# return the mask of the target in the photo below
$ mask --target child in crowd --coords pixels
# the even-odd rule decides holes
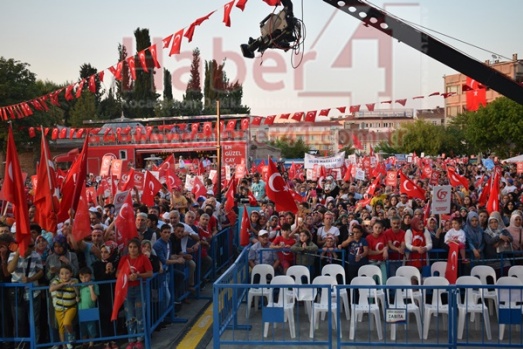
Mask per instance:
[[[459,218],[453,218],[451,222],[452,227],[445,235],[444,239],[444,243],[448,245],[451,243],[457,243],[459,246],[459,252],[462,259],[463,263],[471,263],[466,257],[465,244],[466,240],[466,236],[465,232],[461,228],[461,223]]]
[[[73,325],[77,314],[77,304],[79,300],[79,292],[75,285],[78,284],[78,280],[73,277],[73,271],[70,265],[65,264],[60,267],[58,275],[51,281],[50,290],[52,297],[55,310],[55,314],[58,325],[60,341],[65,342],[65,334],[67,333],[67,343],[64,348],[72,349],[75,338]],[[53,349],[58,349],[58,346],[54,346]]]
[[[90,284],[92,277],[92,270],[88,267],[82,267],[79,272],[79,277],[82,284],[87,284],[80,287],[80,300],[78,304],[78,309],[80,310],[96,308],[96,302],[98,298],[99,294],[99,289],[97,284]],[[96,330],[96,321],[81,322],[81,332],[84,338],[90,339],[94,339],[97,335]],[[88,347],[93,348],[95,344],[91,341]]]
[[[314,258],[318,250],[318,246],[312,242],[312,238],[309,231],[301,231],[299,235],[299,240],[291,247],[291,251],[295,253],[296,259],[296,265],[301,265],[305,266],[309,268],[313,266],[315,261]]]
[[[276,249],[289,249],[296,243],[295,239],[291,235],[291,225],[287,223],[284,223],[281,228],[282,235],[275,238],[270,247]],[[278,252],[279,259],[283,268],[283,273],[285,274],[287,270],[290,266],[294,264],[294,254],[290,251],[284,251]]]
[[[322,249],[321,258],[322,262],[325,264],[331,264],[337,260],[338,259],[338,255],[335,251],[336,247],[335,244],[336,240],[334,236],[332,234],[328,234],[325,239],[325,243]]]

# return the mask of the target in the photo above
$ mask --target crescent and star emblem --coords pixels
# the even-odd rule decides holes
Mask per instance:
[[[273,173],[269,178],[269,179],[268,183],[270,188],[273,192],[279,192],[282,190],[277,190],[274,186],[274,181],[278,176],[280,177],[282,176],[278,173]]]

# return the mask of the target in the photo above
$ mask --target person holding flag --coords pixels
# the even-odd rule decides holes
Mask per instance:
[[[141,251],[141,242],[136,238],[132,238],[128,244],[128,254],[122,257],[119,263],[117,271],[117,283],[115,291],[115,298],[113,308],[113,320],[115,317],[115,309],[119,309],[125,299],[125,310],[127,329],[130,336],[144,332],[144,320],[143,316],[144,308],[141,280],[152,277],[153,273],[153,269],[150,261]],[[134,338],[130,338],[126,349],[144,349],[143,337],[138,336]]]

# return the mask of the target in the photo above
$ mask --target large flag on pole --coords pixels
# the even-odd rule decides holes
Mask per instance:
[[[4,199],[12,204],[14,208],[14,216],[16,224],[16,240],[19,246],[19,254],[24,256],[31,240],[29,217],[27,203],[25,196],[25,189],[21,169],[12,131],[12,126],[9,125],[8,130],[7,149],[4,179],[2,190]]]
[[[47,141],[45,137],[43,127],[41,129],[41,154],[37,172],[38,183],[35,192],[35,199],[34,204],[36,207],[35,221],[45,230],[49,232],[55,233],[57,225],[57,215],[59,208],[59,190],[56,184],[56,173],[53,161],[51,159],[50,153]]]
[[[280,212],[289,211],[295,213],[298,211],[296,204],[291,194],[287,185],[275,165],[269,157],[268,164],[268,181],[266,191],[268,198],[275,203],[276,211]]]
[[[88,150],[89,134],[87,134],[82,150],[71,167],[62,185],[62,200],[60,204],[60,210],[58,214],[58,221],[62,222],[69,218],[69,213],[70,209],[76,210],[79,200],[81,192],[86,189],[81,185],[86,178],[87,170],[87,154]]]

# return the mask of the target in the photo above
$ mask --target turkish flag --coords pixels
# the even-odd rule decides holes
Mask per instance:
[[[478,203],[479,207],[487,206],[485,205],[487,204],[489,197],[491,184],[492,182],[492,178],[493,177],[489,178],[482,191],[479,198],[478,199]]]
[[[344,182],[350,182],[351,178],[352,164],[349,164],[345,172],[343,179]]]
[[[245,246],[249,245],[250,237],[249,235],[250,223],[248,211],[246,206],[244,205],[242,216],[241,224],[240,237],[240,244],[241,246]]]
[[[133,238],[138,236],[137,231],[135,223],[135,213],[133,208],[132,197],[130,190],[125,197],[122,205],[120,209],[116,214],[115,225],[117,232],[116,241],[119,246],[124,246]]]
[[[136,72],[135,57],[133,56],[131,56],[127,58],[127,62],[131,76],[132,80],[136,80],[137,77]]]
[[[366,192],[369,196],[370,197],[372,197],[374,194],[380,183],[381,175],[378,175],[373,182],[368,188]]]
[[[39,180],[39,184],[35,190],[35,195],[34,204],[36,207],[35,221],[45,230],[49,232],[56,232],[57,220],[57,213],[60,205],[59,202],[59,190],[56,184],[56,173],[47,142],[42,130],[41,145],[41,154],[39,164],[37,170],[37,177]]]
[[[75,160],[65,178],[61,188],[62,198],[60,205],[60,209],[58,213],[58,222],[63,222],[69,218],[69,210],[71,209],[76,210],[81,192],[84,191],[84,187],[81,185],[86,177],[87,171],[87,154],[88,150],[89,136],[86,136],[82,150]]]
[[[454,187],[461,185],[465,187],[468,191],[469,185],[469,184],[468,180],[464,177],[456,173],[454,168],[449,166],[448,168],[447,166],[447,171],[450,184]]]
[[[30,226],[28,212],[27,199],[25,196],[25,188],[15,143],[12,131],[12,126],[9,124],[8,132],[7,147],[4,178],[2,189],[3,198],[14,206],[14,216],[16,224],[16,240],[19,246],[19,254],[24,256],[31,240]]]
[[[172,154],[170,154],[158,168],[159,171],[164,170],[166,170],[170,168],[175,169],[175,162],[174,155]]]
[[[241,125],[241,130],[248,130],[249,126],[249,120],[248,118],[244,118],[243,120],[242,118]]]
[[[272,6],[277,6],[281,5],[281,0],[262,0],[265,2],[269,5]]]
[[[95,76],[97,75],[91,75],[89,78],[89,82],[88,87],[91,93],[96,93],[96,87]]]
[[[234,207],[235,203],[236,185],[237,185],[236,180],[237,179],[233,178],[230,183],[226,193],[226,199],[224,209],[225,207],[225,213],[228,213],[232,211]]]
[[[371,104],[366,104],[366,106],[369,112],[370,110],[371,112],[374,111],[375,107],[375,103],[369,103]]]
[[[431,201],[429,200],[426,204],[424,208],[424,223],[426,226],[429,216],[430,218],[431,210]]]
[[[195,178],[191,192],[194,194],[195,198],[197,198],[201,196],[206,196],[207,191],[204,184],[197,175]]]
[[[329,112],[330,112],[330,108],[328,109],[324,109],[320,110],[319,116],[328,116]]]
[[[148,73],[147,61],[146,57],[145,50],[143,50],[138,52],[139,61],[142,68],[145,73]]]
[[[198,132],[199,127],[199,123],[193,123],[191,126],[191,133],[193,133],[193,134]]]
[[[149,47],[149,52],[151,53],[151,57],[153,60],[154,66],[157,68],[161,68],[161,67],[158,60],[157,55],[157,49],[156,44],[153,45]]]
[[[154,198],[161,189],[162,185],[158,179],[152,175],[150,171],[147,171],[145,176],[144,187],[142,198],[143,203],[148,206],[154,206]]]
[[[85,79],[82,79],[80,83],[78,85],[76,92],[76,97],[77,99],[81,97],[83,90],[83,88],[85,83]]]
[[[236,7],[242,10],[243,12],[245,8],[245,6],[248,0],[238,0],[237,4],[236,2]]]
[[[224,5],[224,12],[223,23],[228,27],[232,26],[231,25],[230,13],[231,13],[233,6],[236,0],[234,0]]]
[[[65,139],[67,136],[67,128],[63,127],[65,128],[63,128],[59,131],[59,135],[58,138],[61,139]]]
[[[288,171],[288,176],[291,180],[296,178],[297,172],[296,164],[293,161],[290,168]]]
[[[303,112],[297,112],[293,114],[292,119],[296,121],[300,122],[304,116],[305,113]]]
[[[206,137],[211,137],[212,135],[212,122],[204,122],[203,127],[203,132]]]
[[[475,80],[471,78],[467,77],[466,81],[466,85],[469,87],[466,93],[467,111],[475,111],[479,109],[479,106],[484,106],[487,104],[486,99],[486,87],[482,86]]]
[[[72,234],[74,238],[77,242],[82,240],[91,234],[90,216],[88,209],[88,200],[86,196],[86,191],[82,190],[80,195],[76,212],[74,217],[72,230]],[[83,189],[85,186],[85,178],[81,186]]]
[[[181,29],[176,33],[175,33],[173,38],[172,43],[171,49],[169,55],[170,56],[174,55],[175,54],[180,54],[181,48],[181,44],[183,36],[184,30],[185,29]]]
[[[499,172],[495,170],[490,184],[490,188],[489,195],[486,207],[486,208],[490,215],[492,212],[499,211],[499,196],[500,192],[499,188],[500,178]]]
[[[313,111],[308,111],[305,117],[305,120],[303,121],[310,122],[315,122],[316,117],[317,113],[317,111],[315,110]]]
[[[262,118],[258,116],[259,117],[254,117],[251,122],[251,125],[255,126],[259,126],[261,123]]]
[[[407,99],[397,99],[399,100],[395,100],[395,102],[403,106],[405,106],[407,101]]]
[[[256,170],[258,173],[262,173],[263,171],[263,169],[265,166],[264,160],[261,160],[261,161],[256,168]]]
[[[128,290],[128,286],[130,271],[130,265],[127,259],[121,259],[121,266],[119,265],[118,275],[115,287],[115,293],[112,312],[111,321],[116,321],[118,317],[119,310],[124,302],[127,296]]]
[[[69,101],[73,99],[74,99],[74,95],[73,97],[72,93],[74,86],[75,85],[69,85],[66,87],[65,94],[65,98],[68,102]]]
[[[400,193],[403,194],[407,194],[409,197],[414,198],[418,198],[422,200],[425,200],[425,192],[422,188],[418,187],[415,183],[405,176],[403,172],[401,170],[400,173]]]
[[[165,180],[165,184],[166,184],[169,191],[171,191],[177,187],[179,188],[183,187],[183,183],[174,170],[174,168],[168,168],[168,169],[160,171],[160,177],[164,176]]]
[[[376,177],[380,175],[384,177],[387,175],[387,171],[384,163],[380,162],[379,162],[372,172],[371,176],[374,177]]]
[[[305,201],[305,198],[299,194],[299,193],[294,190],[290,190],[289,192],[290,192],[294,200],[300,203]]]
[[[129,172],[122,174],[121,179],[118,184],[118,188],[120,191],[124,191],[132,189],[133,185],[133,181],[132,179],[134,175],[134,170],[132,167]]]
[[[363,147],[359,139],[355,133],[352,134],[353,146],[357,149],[362,150],[363,148]]]
[[[298,211],[296,204],[284,180],[275,165],[269,157],[268,164],[268,180],[266,190],[268,198],[275,203],[276,212],[277,211],[281,212],[285,211],[289,211],[295,213]]]
[[[108,68],[110,72],[114,75],[115,79],[121,81],[122,79],[122,73],[123,65],[123,61],[121,61],[117,63],[116,68],[112,66]]]
[[[351,107],[350,105],[349,112],[352,113],[350,114],[355,113],[360,111],[360,105],[352,105]]]
[[[430,164],[426,164],[422,169],[421,178],[423,179],[427,178],[431,178],[432,176],[432,166],[431,168]]]
[[[290,115],[290,113],[284,113],[286,114],[281,114],[279,118],[281,119],[285,119],[285,120],[289,119]]]
[[[339,113],[345,113],[346,111],[346,107],[340,107],[336,108],[341,112]]]
[[[248,195],[249,205],[254,207],[259,205],[258,204],[258,203],[253,193],[249,191]]]
[[[264,124],[266,125],[270,125],[274,124],[274,121],[276,117],[276,115],[270,115],[272,116],[267,116],[265,119]],[[253,124],[254,126],[254,123]]]
[[[226,130],[229,131],[234,131],[236,127],[236,120],[229,120],[227,123]]]
[[[449,243],[448,261],[445,273],[445,277],[449,282],[451,284],[455,284],[457,279],[458,271],[458,258],[459,244],[454,242]]]

